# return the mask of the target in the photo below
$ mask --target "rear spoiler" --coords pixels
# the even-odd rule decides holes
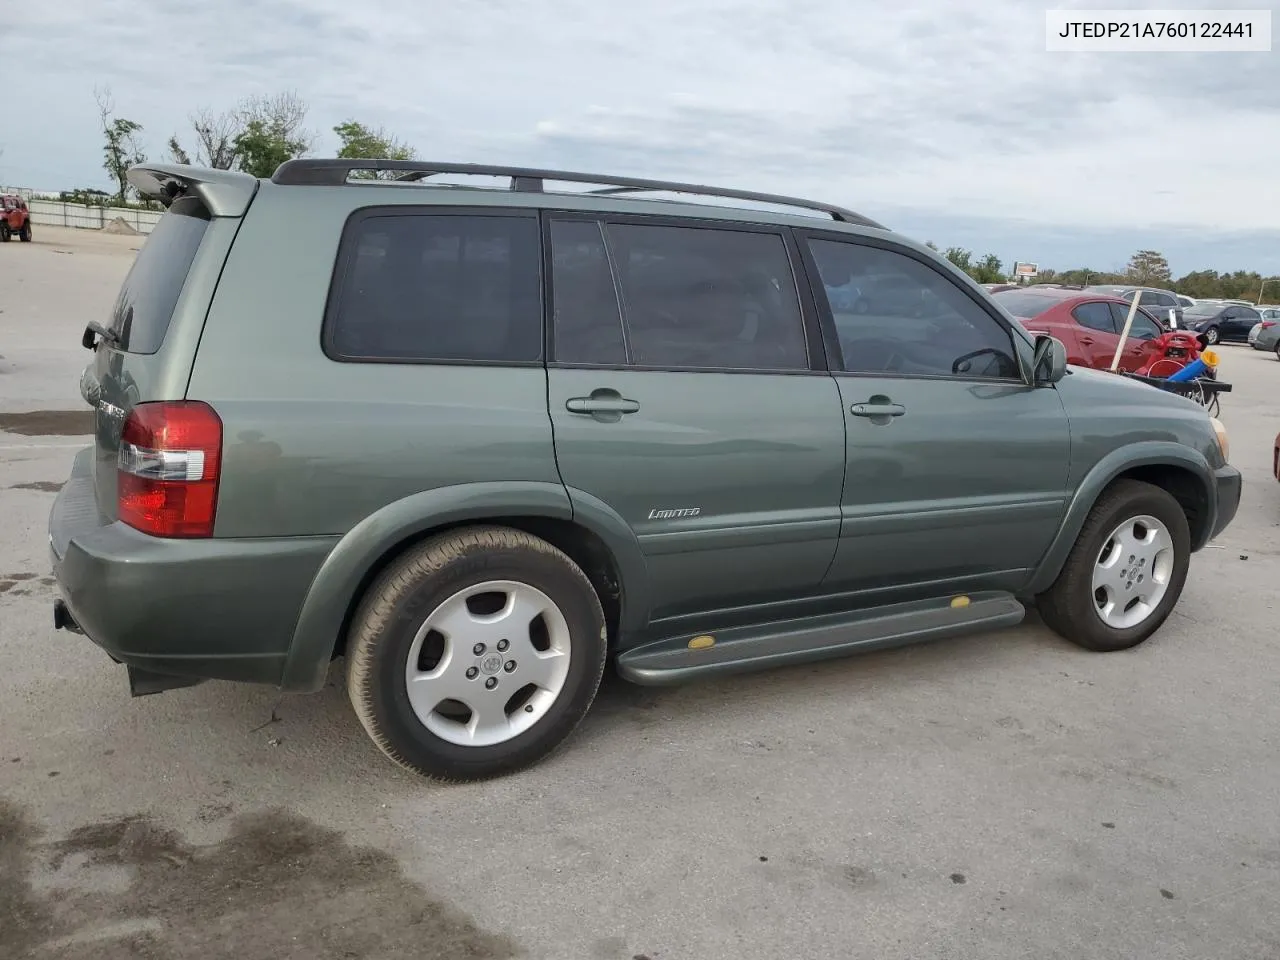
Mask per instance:
[[[128,180],[140,195],[160,202],[167,208],[176,200],[185,196],[198,196],[214,217],[238,217],[244,215],[259,186],[259,179],[243,172],[207,168],[182,164],[143,163],[130,168],[127,173]]]

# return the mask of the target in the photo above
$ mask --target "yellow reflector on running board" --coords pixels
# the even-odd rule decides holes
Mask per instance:
[[[960,608],[967,607],[970,603],[970,598],[967,596],[956,596],[951,601],[950,606],[953,608]]]
[[[712,647],[715,643],[714,637],[709,635],[700,635],[690,640],[688,644],[688,649],[704,649]]]

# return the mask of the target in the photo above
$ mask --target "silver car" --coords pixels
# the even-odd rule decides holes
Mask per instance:
[[[1256,309],[1261,319],[1252,328],[1248,336],[1248,343],[1255,349],[1275,352],[1280,359],[1280,305],[1258,305]]]

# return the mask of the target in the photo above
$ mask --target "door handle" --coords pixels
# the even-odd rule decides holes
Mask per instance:
[[[608,399],[584,397],[571,398],[566,401],[566,409],[574,413],[594,414],[599,413],[613,413],[624,414],[637,412],[639,408],[639,403],[633,400],[621,398],[617,399]]]
[[[1093,338],[1085,336],[1078,336],[1079,342],[1085,345],[1092,345],[1096,342]]]
[[[641,407],[637,401],[622,397],[618,392],[610,389],[596,389],[588,397],[574,397],[566,400],[565,407],[570,413],[589,415],[606,421],[615,421],[625,414],[636,413]]]
[[[851,406],[850,411],[854,416],[873,418],[903,416],[907,412],[905,406],[895,403],[865,403],[856,403]]]

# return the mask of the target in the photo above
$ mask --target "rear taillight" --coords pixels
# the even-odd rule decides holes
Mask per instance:
[[[1276,325],[1276,321],[1268,320],[1263,320],[1260,325],[1262,329],[1266,329]]]
[[[213,532],[222,446],[222,422],[212,408],[203,402],[182,401],[141,403],[134,407],[123,426],[118,461],[118,518],[130,526],[153,536],[173,538],[211,537]]]

